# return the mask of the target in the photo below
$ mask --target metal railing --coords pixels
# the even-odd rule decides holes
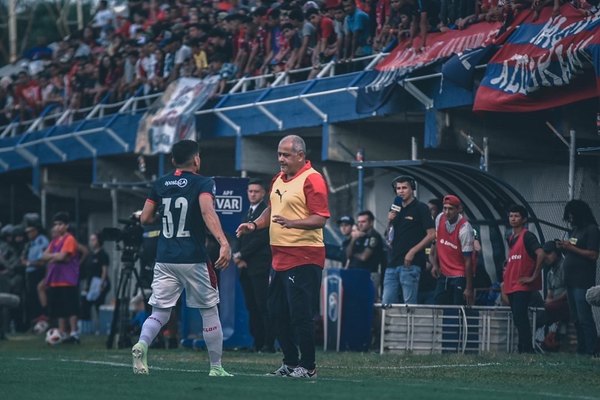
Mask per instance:
[[[394,353],[432,354],[453,352],[458,353],[513,352],[515,348],[515,330],[510,307],[472,306],[474,307],[455,306],[417,305],[401,304],[387,305],[375,304],[381,311],[380,354]],[[538,328],[538,315],[545,309],[529,307],[532,331],[532,346],[541,351],[535,340],[535,333]]]

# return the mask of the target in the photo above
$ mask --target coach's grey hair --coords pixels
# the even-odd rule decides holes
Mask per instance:
[[[280,140],[280,144],[287,141],[291,141],[292,145],[292,150],[293,150],[297,153],[301,151],[306,154],[306,147],[305,142],[300,136],[296,135],[289,135]]]

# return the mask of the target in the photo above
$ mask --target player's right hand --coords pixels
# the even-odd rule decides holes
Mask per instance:
[[[231,258],[231,248],[227,245],[223,246],[221,246],[219,252],[219,257],[215,263],[214,267],[219,270],[226,269],[229,265]]]

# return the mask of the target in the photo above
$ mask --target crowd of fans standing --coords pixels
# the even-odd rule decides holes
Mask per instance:
[[[420,36],[420,47],[427,45],[427,33],[462,28],[480,21],[503,21],[509,23],[518,10],[533,8],[538,13],[542,6],[551,5],[559,12],[561,0],[323,0],[277,0],[175,0],[129,1],[125,11],[116,12],[106,0],[101,0],[91,22],[83,29],[53,43],[39,36],[35,46],[25,51],[19,64],[24,68],[15,75],[2,77],[0,81],[0,127],[16,120],[25,121],[37,118],[49,105],[59,111],[88,109],[101,102],[115,103],[134,95],[162,92],[169,83],[181,77],[205,77],[218,74],[224,82],[218,91],[225,91],[224,81],[304,68],[310,71],[295,75],[292,79],[314,78],[326,62],[334,61],[343,64],[342,72],[364,67],[361,63],[346,64],[345,61],[392,49],[401,41],[411,41]],[[587,13],[593,0],[572,0],[573,4]],[[268,80],[256,81],[256,87],[267,85]],[[77,112],[71,118],[78,118]]]

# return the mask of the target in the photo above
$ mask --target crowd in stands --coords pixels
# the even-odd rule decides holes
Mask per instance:
[[[100,103],[116,103],[133,95],[162,92],[169,83],[181,77],[204,77],[215,75],[222,77],[221,93],[225,88],[225,81],[304,68],[310,70],[292,79],[314,78],[326,62],[342,62],[376,53],[389,51],[402,41],[412,41],[419,36],[421,47],[427,45],[427,33],[462,28],[479,21],[511,21],[517,11],[532,8],[537,13],[543,6],[553,6],[557,14],[562,0],[323,0],[240,0],[175,0],[129,1],[125,11],[115,12],[106,0],[101,0],[91,22],[82,30],[74,33],[57,42],[47,43],[46,38],[39,37],[35,46],[25,51],[20,62],[23,68],[18,74],[0,79],[0,127],[15,121],[33,120],[51,105],[56,111],[85,109]],[[584,13],[589,12],[592,0],[569,0]],[[346,65],[342,72],[365,65]],[[269,83],[258,81],[255,88]]]

